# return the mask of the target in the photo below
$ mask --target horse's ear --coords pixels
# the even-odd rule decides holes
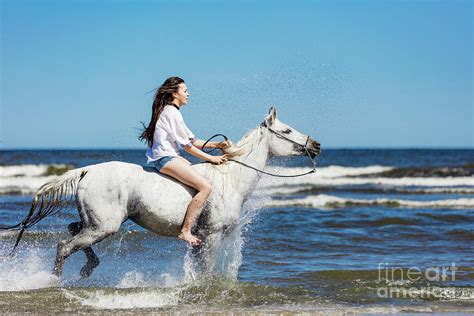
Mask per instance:
[[[275,120],[277,116],[276,108],[275,107],[271,107],[269,111],[269,113],[265,118],[264,122],[267,126],[271,126]]]
[[[272,106],[269,111],[269,113],[272,117],[274,121],[275,120],[277,116],[277,112],[276,107],[274,107]]]

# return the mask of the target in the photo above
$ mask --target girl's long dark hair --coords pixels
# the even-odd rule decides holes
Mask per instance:
[[[152,117],[147,128],[143,122],[141,122],[144,129],[139,138],[140,142],[146,140],[149,146],[151,147],[153,143],[153,136],[158,119],[165,106],[173,101],[173,93],[178,91],[178,85],[185,82],[184,80],[178,77],[170,77],[160,86],[155,95],[152,107]]]

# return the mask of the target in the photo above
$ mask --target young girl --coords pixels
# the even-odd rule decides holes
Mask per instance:
[[[196,219],[199,215],[208,197],[213,190],[209,180],[199,174],[191,167],[191,163],[179,155],[179,146],[183,147],[185,151],[192,155],[215,164],[220,164],[227,161],[226,155],[218,156],[209,155],[197,148],[203,146],[204,140],[196,139],[194,134],[187,127],[180,112],[180,108],[187,103],[189,95],[185,81],[178,77],[169,77],[159,88],[154,98],[150,123],[139,137],[141,141],[146,140],[148,144],[146,155],[148,159],[147,163],[153,164],[158,171],[171,177],[197,190],[197,194],[192,199],[188,207],[179,238],[194,246],[199,245],[202,241],[190,233]],[[226,141],[221,142],[210,142],[205,147],[214,148],[225,148],[231,144]]]

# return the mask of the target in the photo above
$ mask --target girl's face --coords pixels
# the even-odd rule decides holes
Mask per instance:
[[[173,102],[179,106],[187,104],[187,100],[189,96],[188,90],[186,84],[184,83],[180,83],[178,86],[178,91],[173,93],[173,98],[174,96]]]

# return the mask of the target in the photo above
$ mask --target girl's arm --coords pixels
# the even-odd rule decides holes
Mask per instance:
[[[193,145],[193,146],[184,146],[184,150],[188,153],[200,159],[208,161],[212,163],[219,164],[227,161],[227,159],[226,155],[218,156],[216,156],[210,155],[200,150],[196,147],[194,145],[197,142],[195,141]]]
[[[207,143],[205,148],[225,148],[229,146],[230,145],[229,141],[224,141],[220,142],[209,142]],[[205,141],[200,139],[196,139],[193,143],[193,145],[199,148],[202,148],[202,145],[204,145]]]

